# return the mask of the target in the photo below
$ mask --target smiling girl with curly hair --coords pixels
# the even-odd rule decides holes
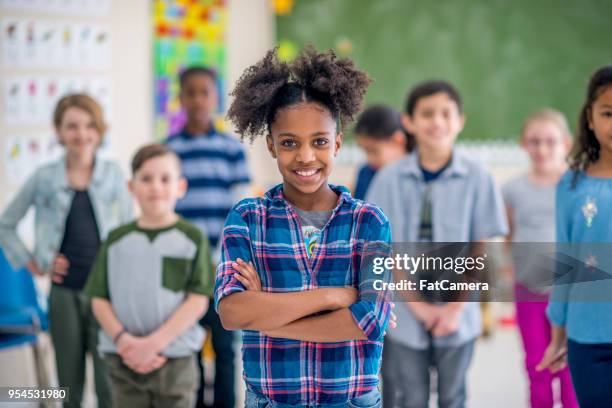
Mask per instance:
[[[227,219],[222,236],[222,259],[217,271],[215,305],[226,329],[243,329],[244,377],[247,385],[246,406],[262,406],[271,402],[274,406],[371,407],[381,406],[378,383],[383,337],[390,314],[390,302],[378,296],[369,297],[356,290],[365,283],[360,273],[367,245],[388,247],[390,232],[388,220],[379,208],[351,197],[346,188],[329,184],[328,180],[343,139],[342,129],[358,112],[370,80],[367,74],[357,69],[351,59],[338,59],[332,51],[319,53],[309,46],[290,64],[279,61],[276,50],[270,50],[261,61],[247,69],[239,80],[232,94],[235,98],[228,115],[244,138],[252,139],[265,134],[268,150],[277,163],[284,182],[273,188],[262,198],[243,200],[234,207]]]

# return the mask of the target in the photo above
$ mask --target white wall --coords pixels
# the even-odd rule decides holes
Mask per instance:
[[[254,64],[264,56],[265,52],[274,45],[275,31],[275,24],[273,11],[269,5],[269,0],[230,0],[229,7],[229,26],[228,30],[229,52],[229,90],[233,90],[233,85],[247,67]],[[244,142],[254,182],[256,188],[265,188],[274,183],[280,182],[281,179],[276,168],[276,162],[272,160],[265,146],[264,139],[260,138],[251,145],[248,141]]]
[[[113,127],[113,151],[128,175],[128,164],[136,148],[153,140],[153,92],[152,23],[150,18],[151,2],[147,0],[114,0],[111,14],[113,46],[113,64],[112,75],[114,98]]]

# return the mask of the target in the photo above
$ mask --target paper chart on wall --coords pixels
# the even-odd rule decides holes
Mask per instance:
[[[111,65],[111,41],[110,30],[106,25],[90,23],[83,23],[77,24],[66,21],[62,22],[30,19],[7,18],[0,21],[0,46],[3,66],[9,68],[39,68],[108,69]]]
[[[12,187],[18,187],[22,185],[37,167],[50,161],[58,158],[61,153],[61,149],[54,135],[48,135],[39,134],[37,135],[17,135],[6,137],[4,149],[5,177],[8,183]]]
[[[59,51],[61,43],[60,31],[56,23],[42,21],[38,21],[37,37],[38,45],[36,65],[51,67],[56,67],[60,66],[62,62],[61,60]]]
[[[89,16],[103,16],[108,14],[113,0],[0,0],[0,8],[22,12],[29,12],[67,14]]]
[[[113,110],[112,103],[111,82],[109,77],[103,76],[82,76],[78,77],[66,76],[18,76],[5,78],[1,85],[4,110],[4,122],[10,125],[26,125],[47,124],[51,123],[51,116],[56,103],[61,97],[70,93],[81,92],[90,95],[100,103],[107,121],[112,121],[112,114]]]
[[[17,66],[21,65],[22,44],[25,42],[22,38],[23,34],[21,21],[17,19],[6,19],[0,22],[1,38],[0,43],[0,47],[2,51],[2,60],[4,66]]]

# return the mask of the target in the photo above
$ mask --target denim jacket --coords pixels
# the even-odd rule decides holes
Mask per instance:
[[[13,267],[18,268],[25,266],[33,257],[43,271],[47,271],[60,248],[63,239],[66,220],[73,200],[74,192],[70,187],[67,178],[65,156],[59,160],[40,167],[30,177],[0,217],[0,246]],[[100,236],[103,241],[110,230],[132,219],[132,202],[125,180],[117,163],[96,157],[91,180],[87,190],[91,200],[94,214]],[[35,233],[34,252],[30,253],[16,231],[16,227],[32,205],[35,209]]]

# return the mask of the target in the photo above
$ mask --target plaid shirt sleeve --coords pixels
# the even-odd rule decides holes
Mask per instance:
[[[389,257],[391,252],[391,234],[389,221],[378,208],[375,215],[369,217],[369,222],[360,228],[367,228],[368,234],[363,246],[360,263],[359,282],[360,300],[349,308],[356,323],[370,341],[381,341],[384,335],[390,314],[390,295],[389,291],[376,290],[372,287],[374,280],[380,279],[390,281],[390,272],[383,275],[375,275],[372,271],[373,260],[377,257]]]
[[[251,253],[251,244],[249,234],[249,228],[242,215],[237,209],[242,203],[238,203],[230,212],[226,220],[221,237],[221,259],[217,268],[214,294],[215,308],[218,311],[219,302],[225,297],[234,293],[246,291],[246,289],[235,277],[236,272],[232,267],[232,262],[239,258],[247,262],[252,260]]]

